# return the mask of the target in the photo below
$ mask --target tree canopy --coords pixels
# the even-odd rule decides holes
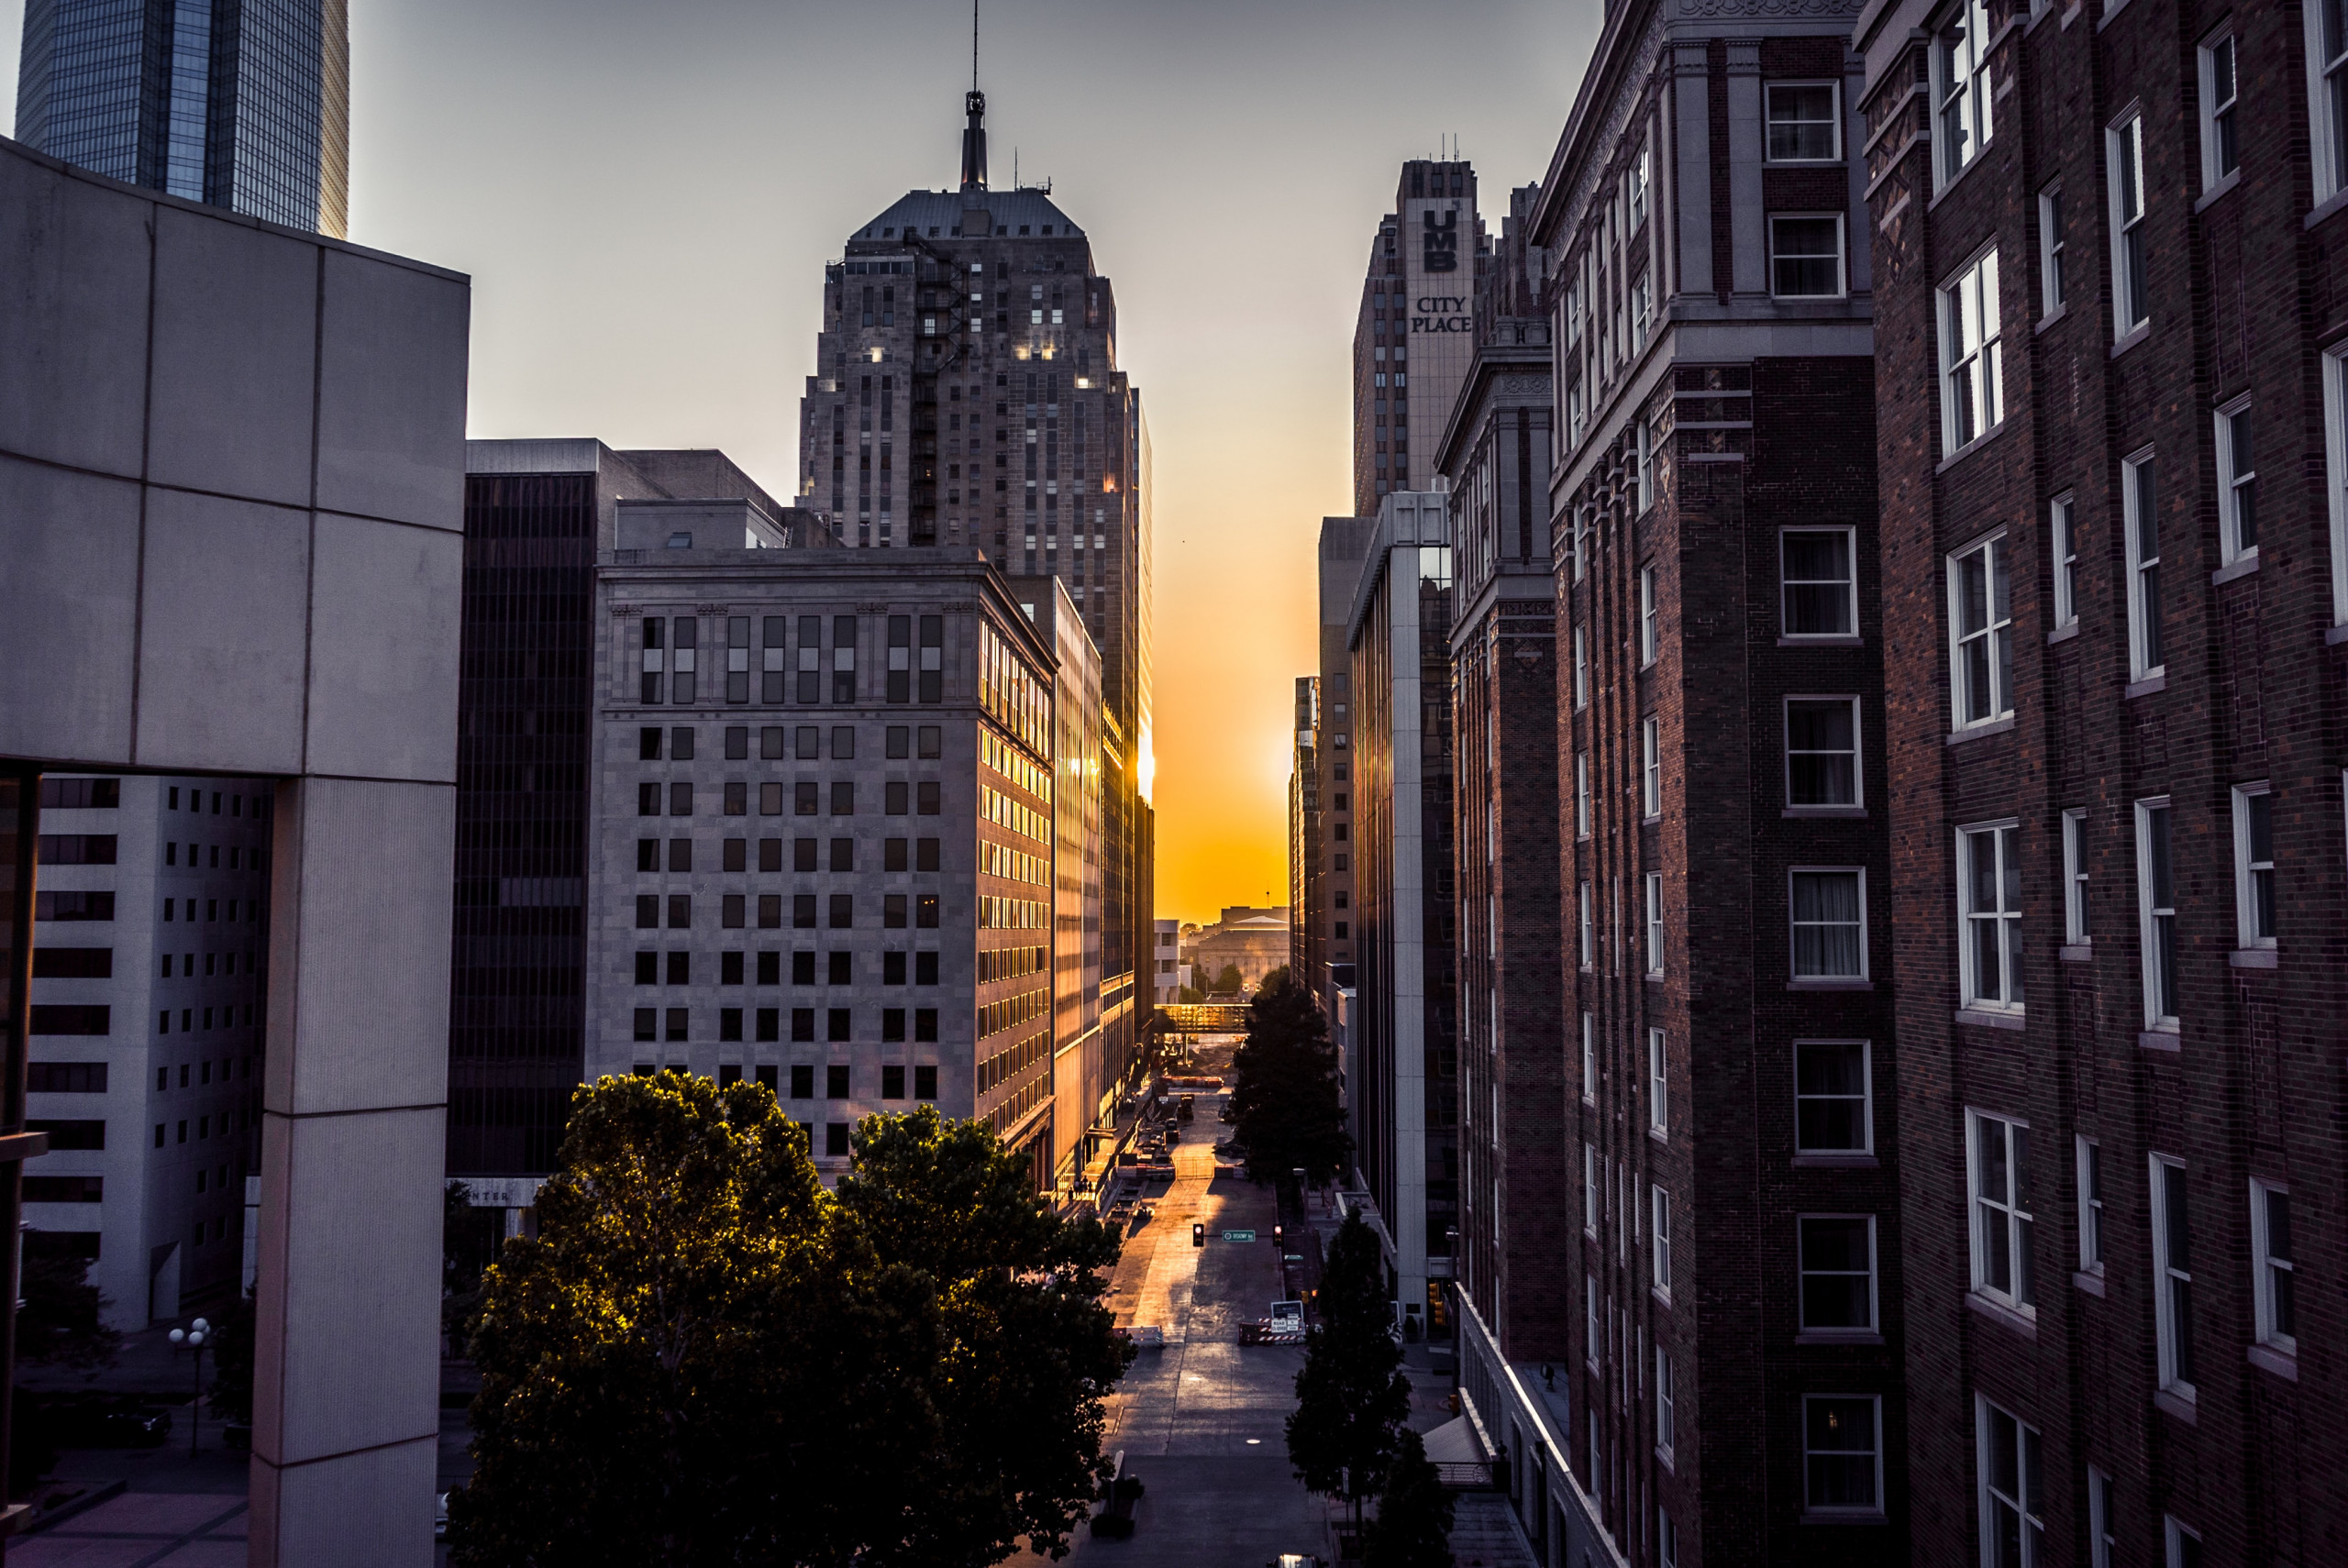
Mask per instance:
[[[1132,1354],[1113,1335],[1096,1272],[1116,1257],[1117,1240],[1094,1220],[1060,1220],[1027,1187],[1024,1165],[981,1126],[941,1121],[933,1110],[860,1123],[836,1196],[822,1189],[802,1133],[763,1086],[669,1075],[604,1079],[578,1092],[558,1172],[538,1194],[539,1236],[515,1239],[486,1275],[471,1340],[483,1388],[472,1409],[476,1476],[449,1501],[460,1564],[992,1564],[1025,1536],[1057,1556],[1096,1489],[1104,1395]]]
[[[1256,1179],[1284,1179],[1298,1167],[1315,1184],[1335,1178],[1348,1166],[1353,1148],[1338,1086],[1336,1053],[1328,1038],[1325,1020],[1310,996],[1282,975],[1277,986],[1268,981],[1249,1004],[1246,1038],[1233,1055],[1235,1083],[1232,1098],[1235,1139]]]
[[[1363,1534],[1363,1568],[1453,1568],[1449,1536],[1456,1502],[1442,1483],[1434,1464],[1427,1458],[1421,1434],[1405,1427],[1399,1433],[1375,1517]]]
[[[70,1367],[85,1372],[113,1365],[119,1354],[121,1333],[105,1325],[103,1316],[108,1299],[87,1279],[88,1260],[25,1247],[22,1256],[17,1328],[17,1356],[20,1364]]]
[[[1349,1212],[1331,1242],[1316,1301],[1318,1320],[1307,1331],[1305,1364],[1297,1376],[1298,1408],[1288,1417],[1285,1430],[1289,1454],[1298,1477],[1312,1490],[1347,1498],[1358,1512],[1363,1498],[1378,1494],[1410,1411],[1410,1384],[1399,1370],[1402,1353],[1390,1333],[1392,1317],[1377,1237],[1357,1211]]]

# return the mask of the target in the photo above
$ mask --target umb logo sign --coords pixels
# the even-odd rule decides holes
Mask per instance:
[[[1456,208],[1439,214],[1431,209],[1423,212],[1423,271],[1432,273],[1455,271],[1457,268],[1456,244],[1458,214]]]

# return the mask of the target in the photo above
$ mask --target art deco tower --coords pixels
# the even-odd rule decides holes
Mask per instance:
[[[108,177],[337,238],[347,236],[349,41],[345,0],[28,0],[25,12],[16,136],[35,149]]]
[[[846,238],[843,258],[825,266],[824,324],[802,405],[800,504],[829,514],[843,543],[858,547],[976,546],[1011,576],[1058,576],[1101,653],[1104,744],[1103,1021],[1112,1080],[1123,1073],[1120,1040],[1132,1034],[1135,961],[1150,932],[1148,784],[1151,764],[1151,533],[1147,439],[1138,393],[1116,365],[1115,304],[1111,281],[1096,272],[1088,236],[1052,200],[1049,185],[989,188],[983,93],[969,92],[958,190],[909,192]]]

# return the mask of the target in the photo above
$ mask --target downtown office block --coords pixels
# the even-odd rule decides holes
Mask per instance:
[[[293,227],[344,238],[347,232],[349,73],[347,0],[32,0],[24,7],[15,135],[30,147],[105,176]]]
[[[0,711],[0,770],[9,774],[7,1045],[25,1048],[34,944],[64,924],[37,921],[39,775],[157,776],[165,790],[228,775],[267,798],[267,1042],[260,1117],[251,1561],[420,1565],[429,1561],[437,1421],[440,1205],[468,287],[462,276],[116,182],[8,142],[0,145],[0,513],[12,519],[8,569],[0,577],[0,648],[23,687]],[[155,819],[163,843],[221,845],[207,801],[201,829],[166,805]],[[116,1120],[110,1074],[105,1140],[150,1141],[156,1100]],[[215,897],[151,856],[117,875],[157,876],[166,898]],[[65,831],[102,834],[94,802],[58,807]],[[94,1066],[94,1035],[31,1046]],[[202,954],[230,951],[224,911],[211,941],[156,943]],[[101,1175],[63,1151],[58,1175]],[[230,1005],[189,990],[173,1007]],[[123,1020],[131,1044],[144,1041],[145,1017]]]
[[[815,373],[807,379],[801,406],[799,504],[826,513],[844,546],[980,547],[1007,576],[1058,576],[1100,654],[1104,740],[1102,1022],[1115,1079],[1135,1062],[1151,1008],[1140,969],[1151,947],[1154,895],[1152,531],[1148,440],[1138,391],[1117,364],[1114,288],[1096,269],[1090,237],[1055,204],[1048,185],[997,189],[989,184],[983,94],[969,93],[958,188],[909,192],[846,238],[841,259],[826,264]]]
[[[2338,6],[1870,4],[1859,25],[1879,350],[1881,514],[1894,885],[1911,1544],[1918,1563],[2311,1564],[2348,1560],[2348,1375],[2339,1356],[2348,1235],[2340,1046],[2348,995],[2342,786],[2348,761],[2348,295],[2335,281],[2348,225],[2348,113]]]

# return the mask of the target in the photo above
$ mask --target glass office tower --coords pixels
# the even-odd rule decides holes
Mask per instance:
[[[101,174],[284,225],[341,237],[347,234],[349,55],[346,0],[27,0],[16,136],[34,148]]]

